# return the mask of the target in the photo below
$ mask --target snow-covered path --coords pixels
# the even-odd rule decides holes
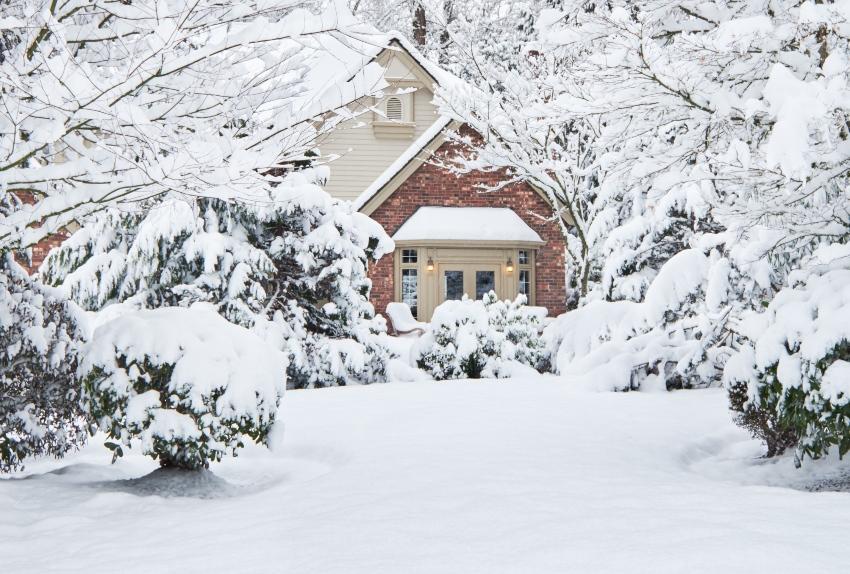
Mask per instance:
[[[788,459],[769,464],[752,460],[760,448],[732,425],[720,390],[653,394],[584,393],[555,378],[537,380],[400,384],[292,392],[285,397],[286,430],[276,437],[274,453],[253,448],[237,459],[216,466],[213,471],[234,486],[232,496],[209,499],[139,496],[117,481],[146,474],[155,465],[134,455],[111,467],[107,451],[95,445],[63,462],[44,461],[30,466],[27,478],[0,481],[0,572],[195,572],[262,573],[619,572],[846,572],[846,527],[850,522],[850,493],[811,493],[773,485],[805,480],[812,469],[794,472]],[[833,464],[816,472],[842,473],[848,465]]]

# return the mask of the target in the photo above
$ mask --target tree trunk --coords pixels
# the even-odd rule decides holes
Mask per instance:
[[[444,18],[443,27],[440,33],[439,60],[441,65],[445,67],[449,63],[448,54],[448,49],[451,39],[449,32],[449,26],[454,19],[453,0],[444,0]]]
[[[416,1],[414,6],[413,23],[413,34],[415,42],[419,45],[420,48],[424,48],[426,44],[426,36],[427,26],[425,9],[421,1]]]

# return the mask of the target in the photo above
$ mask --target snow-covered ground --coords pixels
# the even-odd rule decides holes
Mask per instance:
[[[26,472],[0,482],[0,573],[80,572],[374,573],[502,572],[846,572],[846,528],[850,521],[850,492],[806,492],[803,487],[850,474],[850,465],[837,462],[810,464],[796,472],[788,458],[768,463],[756,458],[761,448],[731,423],[721,390],[623,394],[582,392],[559,378],[540,379],[379,385],[289,392],[284,400],[285,432],[276,432],[272,453],[256,447],[214,468],[214,476],[196,476],[195,497],[171,496],[175,481],[169,477],[126,482],[154,470],[154,462],[132,455],[111,466],[108,451],[95,444],[63,461],[37,461]]]

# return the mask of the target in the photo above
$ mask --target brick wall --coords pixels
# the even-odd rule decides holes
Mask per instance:
[[[534,215],[550,216],[551,209],[541,196],[526,184],[514,184],[496,192],[483,193],[479,191],[479,184],[495,185],[505,176],[497,172],[465,174],[458,176],[432,164],[424,164],[370,215],[392,236],[398,229],[420,206],[467,207],[507,207],[515,211],[546,243],[537,250],[536,265],[536,304],[548,308],[550,317],[565,312],[564,244],[557,223],[544,221]],[[370,267],[370,277],[373,281],[372,300],[377,312],[384,313],[386,306],[393,298],[393,255],[387,255]],[[446,143],[437,150],[437,155],[456,154],[456,145]]]
[[[69,235],[66,231],[61,231],[54,234],[49,235],[31,247],[30,256],[30,264],[23,258],[17,258],[19,263],[31,274],[37,272],[43,262],[51,249],[61,244]],[[18,199],[25,204],[34,204],[36,200],[34,196],[29,192],[17,192]]]
[[[31,247],[31,265],[27,265],[25,261],[20,261],[21,264],[31,275],[38,270],[52,248],[56,247],[62,243],[69,235],[64,232],[53,234],[48,236]]]

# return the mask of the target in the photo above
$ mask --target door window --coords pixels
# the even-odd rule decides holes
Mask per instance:
[[[476,299],[482,299],[484,295],[485,295],[491,291],[496,289],[495,278],[495,271],[484,271],[478,270],[475,274],[476,282],[475,287]]]
[[[464,275],[463,271],[455,270],[446,270],[444,273],[444,286],[445,300],[461,300],[464,294]]]

